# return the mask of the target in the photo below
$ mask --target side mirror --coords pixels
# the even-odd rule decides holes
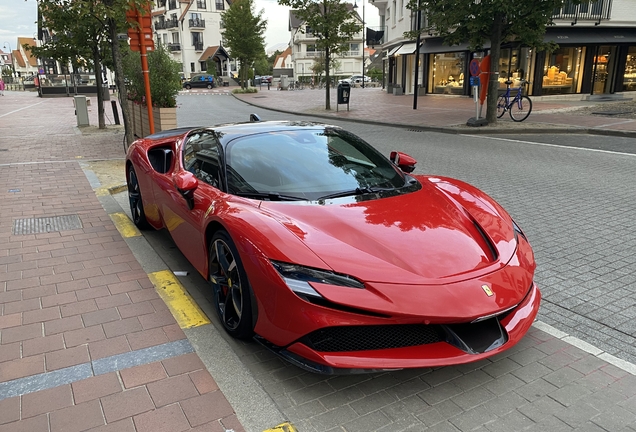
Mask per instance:
[[[175,174],[174,179],[175,185],[177,189],[185,199],[188,204],[191,210],[194,206],[194,192],[198,186],[198,180],[195,175],[188,171],[183,171]]]
[[[417,161],[412,157],[402,152],[392,151],[390,154],[390,160],[400,168],[404,172],[409,173],[414,171]]]

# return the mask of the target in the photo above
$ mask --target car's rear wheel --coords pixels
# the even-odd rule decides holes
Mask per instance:
[[[208,85],[207,83],[207,88],[210,89],[214,88],[213,87],[213,85],[209,83]]]
[[[209,279],[213,289],[214,305],[220,320],[228,334],[235,338],[246,339],[253,336],[252,309],[252,296],[246,274],[237,250],[232,240],[227,232],[222,230],[215,233],[210,244],[209,253]]]
[[[185,87],[186,89],[190,90],[191,89],[191,85],[190,84],[186,84]]]
[[[134,169],[131,165],[128,169],[127,181],[128,189],[128,193],[132,219],[135,225],[140,229],[147,229],[150,227],[146,218],[143,207],[143,203],[138,180]]]

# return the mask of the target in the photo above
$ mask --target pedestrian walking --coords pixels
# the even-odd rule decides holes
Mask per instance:
[[[0,76],[0,96],[4,96],[5,84],[4,80]]]

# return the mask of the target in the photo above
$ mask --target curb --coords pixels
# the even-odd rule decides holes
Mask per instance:
[[[426,126],[387,122],[373,120],[342,118],[324,114],[306,113],[300,113],[278,108],[268,107],[262,106],[250,101],[239,98],[234,94],[230,94],[237,100],[252,106],[282,113],[297,115],[304,115],[313,117],[365,124],[379,124],[391,127],[414,129],[421,131],[433,132],[449,134],[492,135],[521,134],[584,134],[636,138],[636,131],[601,130],[596,128],[574,127],[562,127],[550,129],[542,128],[538,126],[533,127],[510,129],[484,129],[477,127],[466,129],[461,129],[454,127]]]

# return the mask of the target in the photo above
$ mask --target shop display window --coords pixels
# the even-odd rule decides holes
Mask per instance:
[[[455,52],[451,53],[430,54],[429,93],[444,94],[451,94],[462,95],[464,91],[465,52]]]
[[[628,50],[625,69],[623,85],[623,91],[636,91],[636,46],[630,46]]]
[[[585,51],[585,47],[570,47],[568,48],[561,48],[547,54],[542,81],[543,94],[559,94],[576,93],[580,92],[581,82]]]
[[[534,62],[532,49],[525,47],[514,49],[502,49],[500,55],[498,83],[499,81],[499,89],[505,90],[507,86],[506,81],[512,81],[511,87],[520,87],[522,78],[530,82],[530,78],[534,72]],[[523,91],[528,91],[527,86]]]

